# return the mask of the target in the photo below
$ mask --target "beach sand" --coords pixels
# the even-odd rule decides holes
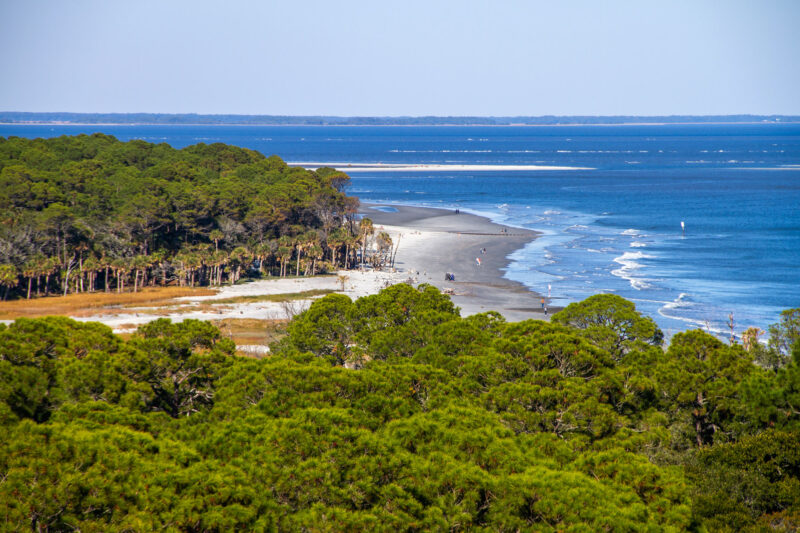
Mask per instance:
[[[541,306],[541,295],[533,292],[520,283],[504,278],[504,269],[509,263],[508,256],[536,238],[538,232],[496,224],[484,217],[465,213],[457,214],[451,210],[402,206],[385,206],[374,204],[362,204],[361,213],[372,220],[378,232],[382,226],[396,243],[400,238],[395,267],[407,273],[413,271],[413,279],[419,283],[429,283],[443,290],[453,291],[452,300],[461,310],[462,317],[494,309],[511,321],[523,320],[529,318],[546,319]],[[455,281],[445,281],[445,272],[454,273]],[[547,307],[550,315],[559,309]]]

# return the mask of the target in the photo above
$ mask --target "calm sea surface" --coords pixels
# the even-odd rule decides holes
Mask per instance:
[[[549,289],[557,303],[568,303],[599,292],[612,292],[634,301],[639,309],[656,319],[668,334],[697,326],[722,333],[730,312],[734,313],[737,331],[754,324],[763,328],[776,321],[781,310],[800,306],[800,125],[766,124],[758,125],[718,125],[507,127],[280,127],[221,126],[0,126],[0,136],[46,137],[102,131],[123,140],[138,139],[180,147],[192,144],[222,142],[248,147],[292,161],[498,165],[543,165],[588,167],[592,170],[505,171],[353,172],[349,193],[368,201],[455,208],[486,215],[499,222],[543,231],[544,236],[513,255],[506,276],[543,293]]]

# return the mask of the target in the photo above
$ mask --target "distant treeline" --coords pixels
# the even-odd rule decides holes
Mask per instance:
[[[373,117],[253,115],[219,114],[102,113],[34,112],[0,112],[0,123],[74,123],[97,124],[151,124],[174,125],[182,124],[223,125],[551,125],[574,124],[637,124],[660,123],[733,123],[774,122],[800,122],[800,116],[768,115],[723,115],[619,116],[516,116],[494,117],[466,116],[419,116]]]

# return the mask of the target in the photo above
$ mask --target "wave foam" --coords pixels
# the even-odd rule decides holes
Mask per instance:
[[[678,297],[674,301],[665,303],[661,309],[674,309],[683,307],[683,308],[691,306],[695,304],[690,300],[690,295],[687,293],[680,293]]]
[[[611,274],[626,280],[630,283],[631,287],[638,291],[654,287],[646,279],[633,275],[644,266],[636,260],[647,258],[652,258],[653,256],[644,254],[643,252],[638,251],[636,252],[625,252],[620,256],[612,260],[621,265],[621,267],[611,271]]]
[[[678,297],[671,302],[665,302],[658,310],[659,315],[666,318],[680,321],[705,330],[715,335],[720,336],[726,335],[726,331],[718,325],[706,320],[681,315],[679,310],[689,311],[697,307],[696,302],[692,301],[690,295],[686,293],[680,293]]]

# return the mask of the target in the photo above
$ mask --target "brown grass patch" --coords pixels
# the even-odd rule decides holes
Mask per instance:
[[[176,304],[175,299],[180,297],[213,295],[217,293],[215,289],[182,287],[158,287],[146,288],[136,293],[130,292],[120,293],[110,292],[71,294],[66,296],[37,298],[28,300],[18,300],[6,302],[0,302],[0,319],[11,320],[22,317],[32,318],[53,315],[82,316],[89,316],[117,310],[121,313],[126,313],[122,308],[131,307],[162,306]]]
[[[268,345],[284,337],[286,333],[287,320],[245,319],[224,319],[220,320],[209,320],[212,324],[219,328],[224,337],[230,338],[238,345]]]

